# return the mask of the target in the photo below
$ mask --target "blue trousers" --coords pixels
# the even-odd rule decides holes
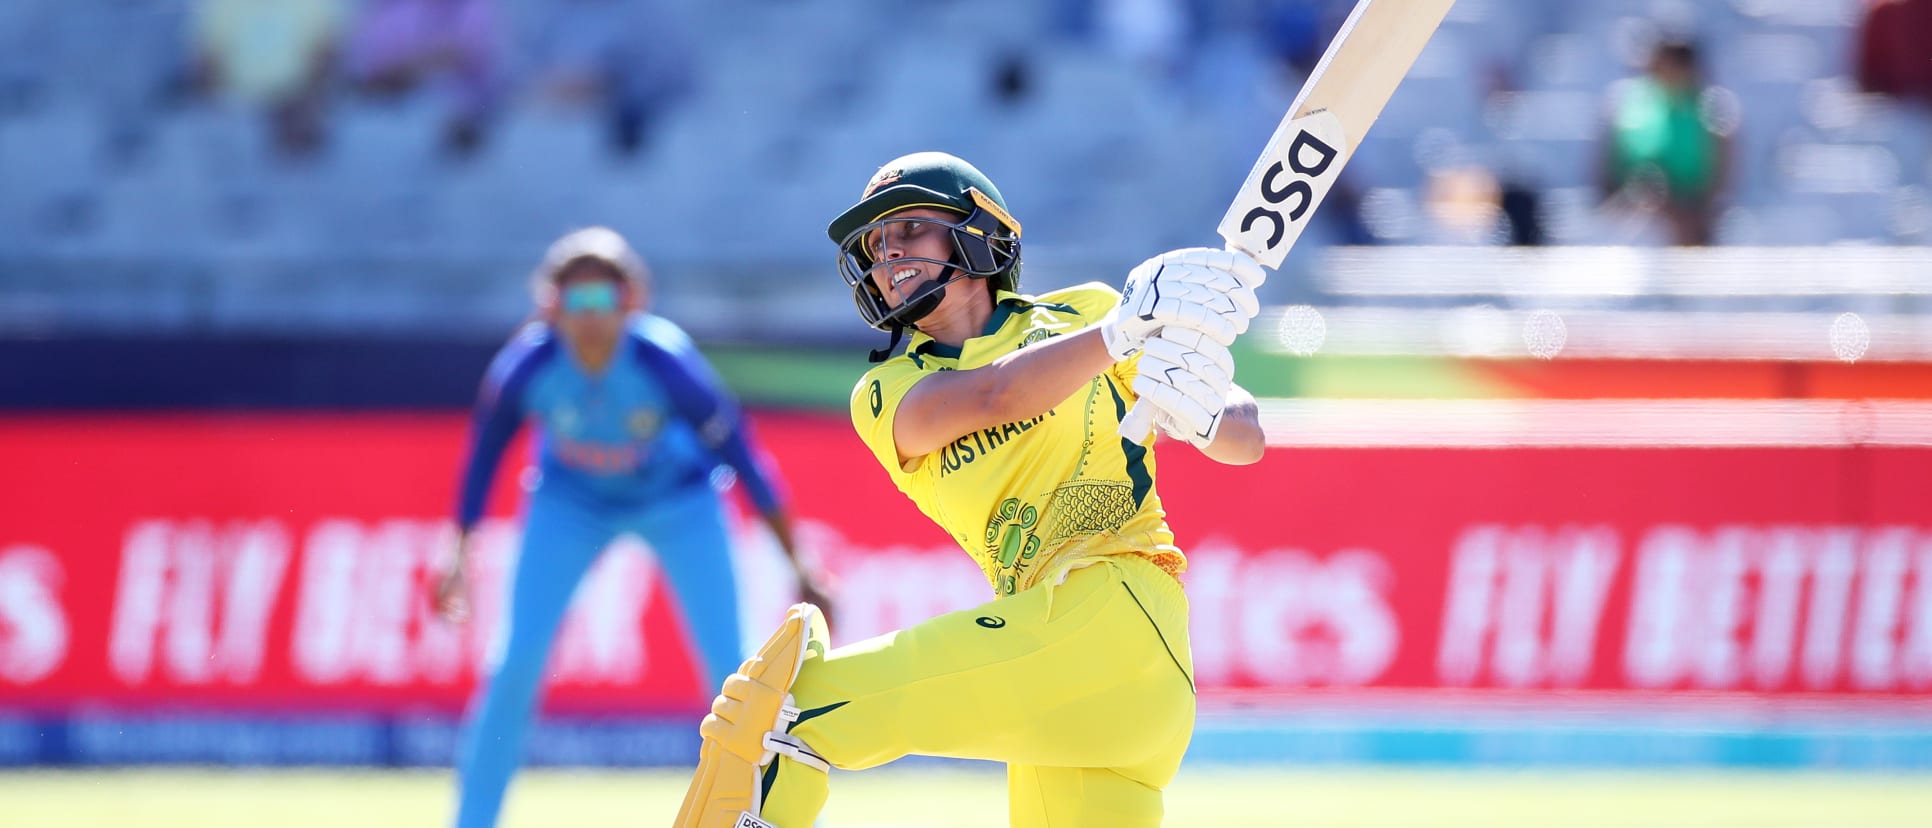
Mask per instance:
[[[591,506],[575,494],[538,488],[528,501],[522,542],[509,587],[500,663],[472,701],[456,759],[460,790],[456,828],[486,828],[496,823],[505,791],[521,760],[555,634],[579,582],[605,547],[622,532],[637,532],[651,545],[686,618],[705,688],[716,687],[742,660],[736,583],[721,502],[715,492],[701,486],[651,505],[648,509],[613,514]]]

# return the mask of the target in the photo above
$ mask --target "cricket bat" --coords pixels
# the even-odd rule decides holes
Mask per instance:
[[[1267,267],[1278,269],[1395,90],[1455,0],[1359,0],[1311,73],[1240,188],[1217,228],[1228,249],[1245,252]],[[1120,425],[1121,436],[1137,441],[1145,437],[1152,425],[1152,409],[1137,403]]]

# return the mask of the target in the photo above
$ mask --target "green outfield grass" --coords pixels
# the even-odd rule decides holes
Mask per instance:
[[[1322,397],[1351,398],[1508,398],[1524,393],[1499,381],[1492,373],[1463,360],[1435,357],[1373,357],[1297,356],[1271,349],[1245,338],[1232,347],[1240,383],[1261,398]],[[790,349],[717,344],[706,346],[705,353],[723,379],[745,400],[756,405],[844,412],[853,386],[869,367],[862,347],[839,349],[806,347]]]
[[[1896,828],[1932,825],[1932,777],[1716,772],[1574,773],[1479,771],[1291,770],[1189,768],[1169,791],[1169,828],[1225,828],[1229,826],[1517,828]],[[91,826],[163,828],[428,828],[448,823],[450,795],[448,773],[425,771],[230,771],[193,769],[77,772],[31,771],[0,773],[0,824],[12,828]],[[1003,777],[977,769],[885,769],[837,776],[824,822],[828,828],[929,828],[1004,825]],[[523,775],[514,791],[503,823],[511,828],[667,825],[688,777],[680,772],[535,772]]]

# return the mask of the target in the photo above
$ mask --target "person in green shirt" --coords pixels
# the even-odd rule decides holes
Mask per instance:
[[[1620,82],[1612,93],[1598,185],[1606,199],[1657,212],[1666,221],[1670,242],[1680,245],[1711,244],[1719,197],[1724,190],[1729,158],[1729,135],[1734,113],[1725,112],[1724,99],[1704,82],[1695,45],[1685,39],[1665,38],[1655,46],[1646,76]]]

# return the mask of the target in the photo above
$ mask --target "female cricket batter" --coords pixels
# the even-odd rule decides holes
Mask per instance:
[[[579,582],[606,545],[621,533],[636,532],[649,542],[684,612],[704,682],[720,681],[742,658],[736,585],[721,502],[712,477],[722,462],[733,470],[795,566],[804,601],[825,599],[815,580],[799,562],[777,477],[752,440],[734,402],[683,332],[670,322],[644,312],[648,275],[642,260],[619,234],[600,226],[569,233],[550,246],[533,279],[539,319],[520,330],[494,359],[480,389],[457,513],[458,537],[453,563],[435,591],[439,612],[456,621],[467,615],[467,543],[506,445],[525,420],[535,422],[538,481],[528,494],[521,545],[507,602],[506,635],[492,654],[500,660],[472,708],[457,760],[461,791],[456,824],[465,827],[494,825],[505,789],[518,763],[556,629]]]
[[[828,794],[827,768],[865,769],[911,754],[995,760],[1008,764],[1008,817],[1014,826],[1154,826],[1163,818],[1162,790],[1175,774],[1191,735],[1196,708],[1181,555],[1156,492],[1151,433],[1120,437],[1121,420],[1136,400],[1156,405],[1159,427],[1223,463],[1250,464],[1265,450],[1254,399],[1233,383],[1227,345],[1251,320],[1263,270],[1245,255],[1201,248],[1174,251],[1137,266],[1121,292],[1092,283],[1035,297],[1017,293],[1021,229],[992,183],[969,163],[942,153],[919,153],[888,162],[828,229],[863,319],[882,331],[913,330],[907,348],[864,374],[851,399],[852,422],[894,483],[978,562],[996,598],[987,604],[827,652],[823,619],[801,604],[770,642],[729,679],[701,728],[704,752],[677,826],[811,826]]]

